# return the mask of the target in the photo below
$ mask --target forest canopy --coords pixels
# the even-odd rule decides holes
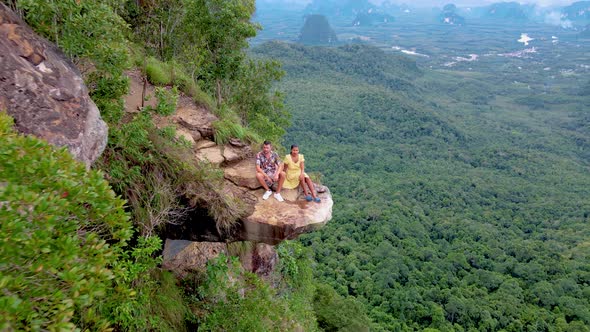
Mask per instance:
[[[590,167],[588,129],[563,125],[582,120],[588,113],[580,111],[589,99],[560,89],[544,96],[544,109],[531,117],[527,115],[536,105],[522,98],[531,94],[525,89],[506,90],[493,73],[476,75],[418,69],[412,60],[365,45],[320,48],[273,42],[256,48],[253,53],[282,61],[287,74],[281,85],[293,114],[293,124],[284,139],[285,144],[297,143],[306,155],[306,169],[323,172],[323,181],[333,191],[335,204],[334,219],[322,230],[302,237],[301,242],[313,250],[317,262],[316,277],[334,287],[341,296],[353,296],[365,305],[373,322],[373,329],[380,331],[418,330],[460,331],[469,330],[494,331],[587,331],[590,324],[590,258],[588,249],[590,204]],[[549,120],[556,114],[569,121],[556,122]],[[571,103],[566,109],[560,101],[565,98]]]

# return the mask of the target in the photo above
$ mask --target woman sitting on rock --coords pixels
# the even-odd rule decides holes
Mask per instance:
[[[317,197],[313,184],[309,176],[304,171],[304,162],[305,160],[303,154],[299,154],[299,149],[298,145],[292,145],[290,154],[286,155],[284,159],[284,170],[286,173],[286,178],[283,187],[289,189],[294,189],[300,184],[307,201],[314,201],[319,203],[321,201],[319,197]]]

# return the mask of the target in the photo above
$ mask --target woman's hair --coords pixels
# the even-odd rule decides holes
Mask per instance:
[[[296,148],[300,147],[296,144],[292,144],[294,145],[291,145],[290,149],[291,151],[295,148]]]

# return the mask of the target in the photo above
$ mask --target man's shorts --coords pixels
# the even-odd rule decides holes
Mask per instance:
[[[277,190],[276,189],[278,185],[278,181],[272,181],[265,178],[264,180],[268,187],[273,190]]]

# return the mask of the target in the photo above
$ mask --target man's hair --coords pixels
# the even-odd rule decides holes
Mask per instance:
[[[263,145],[271,145],[271,142],[269,140],[265,140],[263,143]]]

